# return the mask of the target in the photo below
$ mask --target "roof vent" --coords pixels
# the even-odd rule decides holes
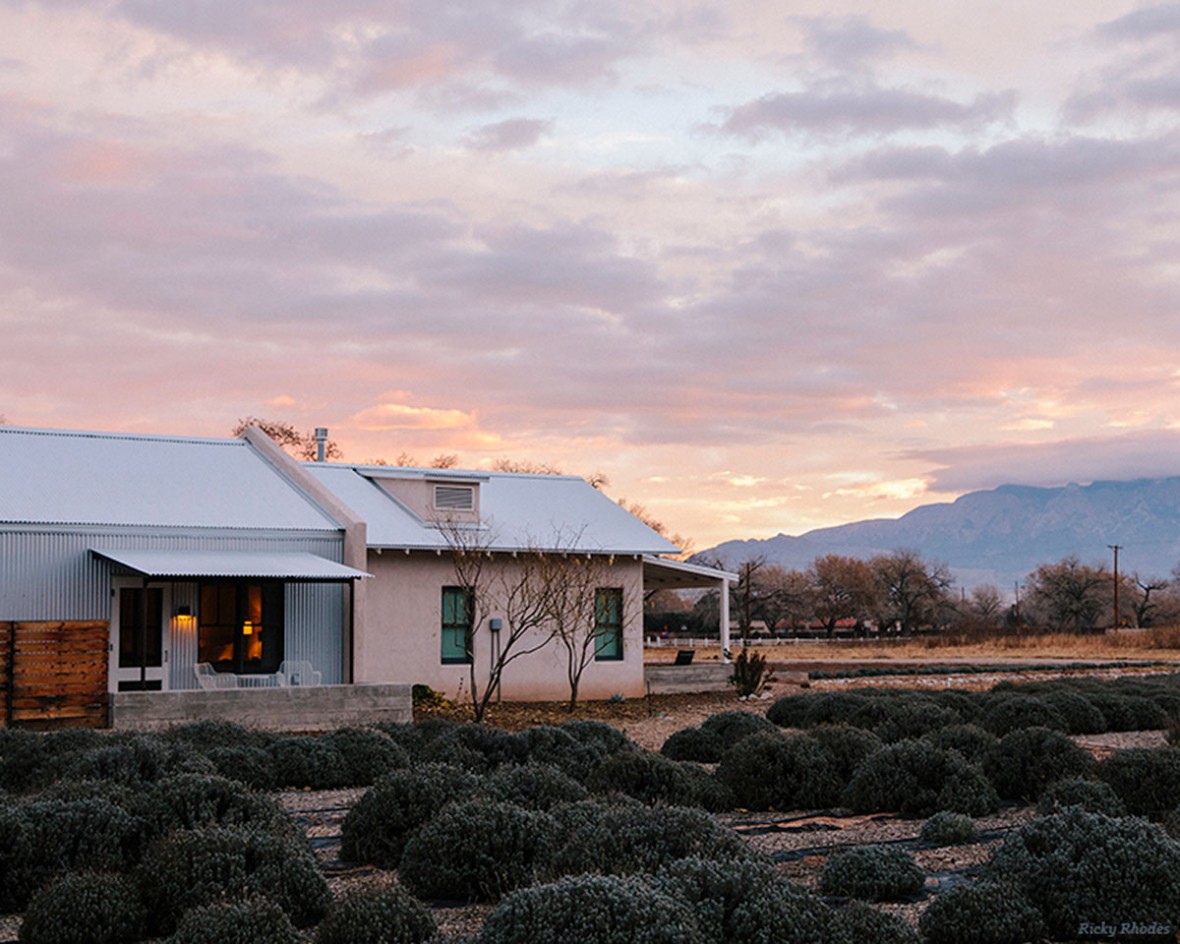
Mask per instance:
[[[475,502],[474,487],[467,485],[447,485],[435,484],[434,489],[434,509],[441,511],[456,511],[469,512],[475,510]]]
[[[316,427],[314,431],[314,439],[316,446],[316,460],[319,464],[325,462],[326,456],[326,448],[328,437],[328,428]]]

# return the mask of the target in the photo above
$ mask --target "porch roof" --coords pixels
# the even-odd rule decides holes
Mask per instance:
[[[645,590],[668,589],[685,589],[711,586],[716,581],[736,582],[740,579],[738,574],[710,567],[662,558],[646,554],[643,558],[643,577]]]
[[[372,576],[367,573],[307,552],[283,552],[134,550],[91,548],[91,553],[147,577],[183,579],[208,578],[235,578],[276,579],[310,582],[342,582]]]

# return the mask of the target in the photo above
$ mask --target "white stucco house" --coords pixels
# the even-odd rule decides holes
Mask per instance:
[[[659,557],[679,549],[584,480],[574,476],[307,463],[306,470],[366,522],[368,554],[364,569],[374,577],[363,586],[363,630],[358,630],[355,669],[357,680],[378,680],[400,675],[454,697],[470,689],[473,664],[478,688],[486,686],[497,648],[512,630],[508,587],[518,586],[524,559],[535,554],[581,557],[594,566],[597,626],[585,628],[596,636],[578,691],[581,698],[635,697],[644,693],[642,620],[644,594],[655,587],[715,585],[732,576]],[[499,694],[509,700],[560,700],[568,696],[567,653],[557,640],[506,665]],[[484,554],[486,596],[475,609],[476,626],[465,613],[472,590],[457,573],[453,556],[459,549]],[[521,650],[540,643],[547,629],[541,627],[517,644]]]
[[[0,722],[111,719],[111,707],[182,691],[280,688],[314,679],[322,687],[424,684],[454,697],[486,684],[488,671],[518,612],[504,594],[529,556],[573,557],[594,566],[591,654],[581,679],[580,698],[632,697],[644,693],[642,614],[644,594],[658,587],[721,586],[734,576],[669,560],[673,545],[579,477],[295,462],[256,428],[236,440],[0,427],[0,677],[6,696]],[[546,644],[509,664],[500,682],[500,698],[562,700],[569,692],[566,660],[559,645]],[[484,578],[477,591],[456,576],[455,547],[479,553]],[[537,646],[548,632],[537,626],[521,648]]]

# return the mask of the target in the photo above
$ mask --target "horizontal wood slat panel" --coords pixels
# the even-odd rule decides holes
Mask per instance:
[[[16,642],[16,651],[35,651],[39,649],[52,650],[64,649],[71,650],[101,650],[106,648],[107,640],[105,635],[96,635],[92,637],[82,637],[65,634],[58,636],[41,636],[35,637],[18,635]]]
[[[43,730],[59,726],[52,722],[68,720],[80,721],[84,719],[91,722],[84,727],[96,728],[105,727],[106,723],[107,710],[105,705],[86,708],[37,708],[30,710],[13,710],[12,717],[13,725],[18,725],[23,728],[39,728]]]
[[[67,658],[57,655],[18,656],[15,662],[15,673],[17,677],[28,674],[65,673],[78,672],[106,671],[106,657],[97,657],[92,653],[82,653],[76,658]]]
[[[66,706],[87,706],[87,704],[106,704],[106,693],[101,697],[94,695],[93,691],[63,691],[49,695],[23,695],[19,692],[13,696],[12,703],[13,709],[21,708],[26,710],[40,706],[47,708]]]
[[[109,695],[107,691],[109,630],[107,623],[100,621],[62,621],[58,622],[22,622],[0,625],[0,635],[4,636],[5,681],[7,689],[7,721],[9,725],[37,729],[79,726],[103,727],[109,720]]]
[[[94,680],[80,680],[71,682],[53,682],[51,690],[49,684],[29,685],[16,684],[12,688],[12,699],[26,698],[51,698],[61,694],[81,694],[96,698],[105,692],[96,687]]]

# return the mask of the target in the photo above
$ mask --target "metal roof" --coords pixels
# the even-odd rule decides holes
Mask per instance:
[[[367,523],[367,540],[369,547],[441,550],[449,548],[448,538],[438,523],[421,518],[375,483],[379,478],[422,478],[471,482],[479,487],[480,533],[472,542],[492,550],[548,550],[624,554],[660,554],[677,552],[676,547],[582,478],[572,476],[474,471],[403,469],[390,467],[308,463],[304,467]]]
[[[701,565],[649,556],[643,558],[644,590],[663,589],[685,589],[709,586],[715,581],[737,582],[740,578],[739,574]]]
[[[92,553],[145,576],[156,578],[242,578],[317,581],[344,581],[372,576],[364,572],[307,552],[244,552],[135,550],[91,548]]]
[[[207,439],[29,429],[0,426],[0,523],[222,528],[276,530],[335,530],[340,527],[251,445],[242,439]]]

